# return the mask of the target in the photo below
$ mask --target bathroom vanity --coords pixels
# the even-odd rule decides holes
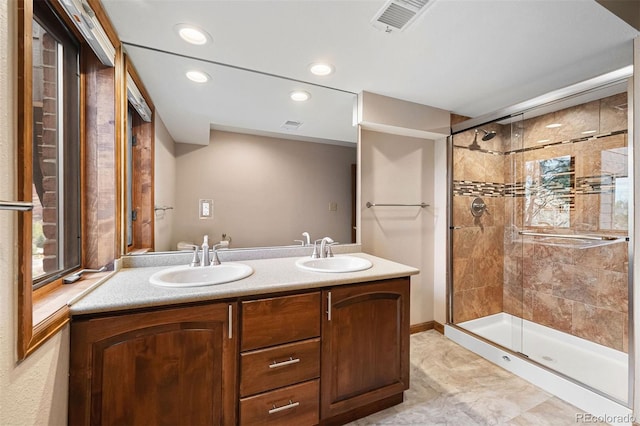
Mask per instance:
[[[69,424],[171,424],[240,425],[287,424],[294,425],[341,424],[402,402],[404,390],[409,387],[409,276],[418,273],[416,269],[361,253],[356,254],[373,262],[373,267],[365,271],[346,273],[322,273],[303,271],[295,266],[296,257],[242,261],[254,268],[254,273],[243,280],[211,287],[184,289],[157,288],[148,283],[149,276],[163,268],[155,267],[125,269],[72,306]]]

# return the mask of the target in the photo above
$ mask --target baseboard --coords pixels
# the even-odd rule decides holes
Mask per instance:
[[[441,334],[444,334],[444,325],[439,323],[435,321],[430,321],[411,325],[410,328],[410,334],[413,334],[434,329]]]
[[[413,334],[433,329],[434,327],[434,321],[427,321],[429,322],[425,322],[411,325],[410,328],[410,334]]]
[[[438,332],[443,335],[444,335],[444,325],[438,322],[434,321],[434,326],[433,328]]]

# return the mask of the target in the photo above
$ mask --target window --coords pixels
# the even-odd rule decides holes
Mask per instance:
[[[33,111],[32,170],[32,198],[34,205],[32,220],[32,275],[34,286],[38,287],[59,278],[65,273],[81,266],[81,240],[80,181],[81,177],[79,123],[79,45],[44,1],[35,1],[33,10],[32,35],[32,107]]]
[[[601,151],[600,155],[601,161],[601,165],[600,176],[592,180],[597,180],[600,203],[599,228],[604,230],[627,231],[628,227],[630,184],[628,169],[628,150],[626,146],[625,147],[613,148]]]
[[[527,161],[525,165],[526,178],[525,185],[525,225],[530,226],[544,226],[558,228],[568,228],[570,224],[570,213],[573,206],[573,200],[572,191],[575,187],[575,159],[571,156],[563,156],[550,159]]]

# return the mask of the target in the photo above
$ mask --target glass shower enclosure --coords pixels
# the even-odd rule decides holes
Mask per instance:
[[[463,330],[626,406],[631,404],[630,355],[631,293],[629,260],[633,194],[629,143],[627,82],[623,81],[461,131],[450,138],[450,231],[449,323]]]

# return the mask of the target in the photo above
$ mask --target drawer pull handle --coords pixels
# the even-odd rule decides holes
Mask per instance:
[[[271,408],[268,412],[269,414],[273,414],[282,411],[294,408],[300,405],[300,403],[298,402],[294,402],[291,400],[289,400],[289,403],[285,405],[278,407],[274,404],[272,410]]]
[[[271,364],[269,366],[270,369],[275,368],[281,367],[297,363],[301,362],[299,358],[296,358],[290,357],[289,360],[284,361],[280,362],[275,362],[275,361]]]

